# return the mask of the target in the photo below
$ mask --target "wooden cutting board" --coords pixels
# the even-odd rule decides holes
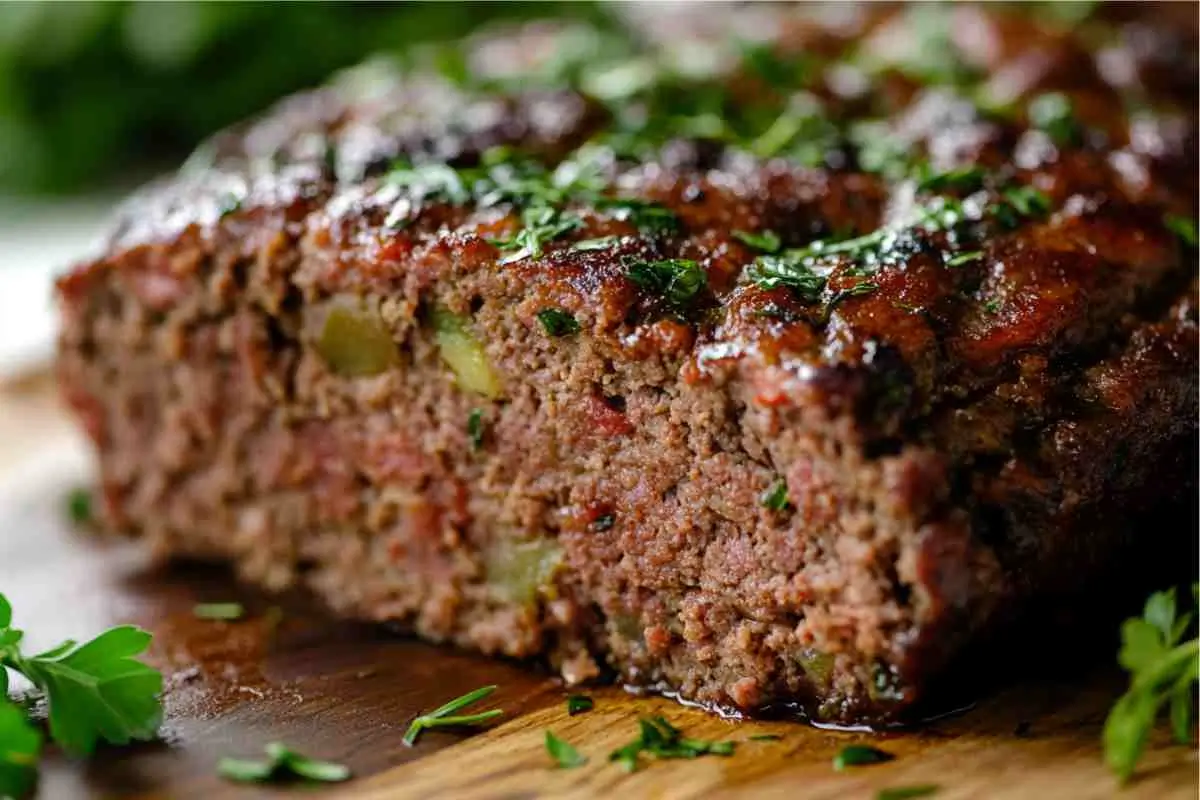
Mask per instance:
[[[564,708],[565,689],[538,669],[426,645],[382,629],[330,620],[302,597],[268,598],[237,586],[219,568],[153,568],[128,544],[97,539],[67,522],[66,493],[88,480],[88,454],[56,407],[47,382],[40,380],[18,387],[0,387],[0,585],[35,647],[91,635],[119,621],[139,624],[155,634],[152,659],[166,675],[166,719],[160,743],[103,749],[89,761],[74,761],[51,749],[42,766],[39,797],[230,798],[280,795],[280,790],[229,783],[216,776],[215,763],[224,755],[255,757],[269,741],[282,741],[307,754],[348,764],[355,772],[352,782],[316,790],[337,798],[702,797],[873,798],[881,788],[935,784],[938,798],[1196,798],[1199,785],[1195,747],[1169,747],[1164,734],[1153,743],[1135,782],[1121,791],[1102,763],[1099,734],[1106,710],[1122,689],[1122,676],[1110,667],[1014,685],[979,701],[973,708],[911,732],[882,735],[817,730],[794,722],[732,722],[661,699],[634,697],[614,687],[592,690],[596,710],[569,718]],[[661,713],[692,737],[737,741],[732,757],[649,762],[630,775],[606,761],[607,753],[635,737],[638,717]],[[412,749],[400,741],[411,718],[485,683],[498,685],[493,704],[507,712],[502,724],[479,734],[430,732]],[[873,743],[898,757],[890,763],[837,773],[829,765],[834,753],[849,743]],[[576,745],[590,763],[574,770],[554,769],[542,745],[546,728]],[[240,622],[214,622],[193,618],[195,602],[242,600],[251,612]],[[748,739],[765,732],[783,737],[776,742]]]

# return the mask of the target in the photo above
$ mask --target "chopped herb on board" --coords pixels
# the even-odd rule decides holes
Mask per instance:
[[[580,325],[574,316],[567,311],[557,308],[547,308],[538,312],[536,316],[544,331],[552,337],[560,337],[576,333],[580,330]]]
[[[1200,672],[1200,639],[1184,639],[1186,633],[1194,630],[1196,604],[1200,601],[1200,586],[1193,585],[1191,610],[1181,613],[1174,589],[1152,594],[1146,602],[1142,617],[1127,619],[1121,627],[1122,643],[1118,656],[1119,663],[1130,675],[1129,688],[1112,708],[1106,720],[1103,735],[1105,760],[1123,782],[1131,777],[1159,717],[1166,709],[1174,739],[1179,745],[1190,742],[1195,725],[1196,703],[1195,689]]]
[[[896,756],[869,745],[850,745],[843,748],[834,758],[832,763],[835,770],[842,771],[849,767],[860,766],[882,763],[893,760]]]
[[[918,785],[884,788],[877,793],[876,800],[908,800],[915,798],[928,797],[938,792],[940,787],[932,784]]]
[[[403,739],[404,744],[411,748],[424,730],[440,727],[461,727],[484,726],[504,714],[499,708],[468,715],[458,715],[454,713],[491,695],[496,689],[495,684],[479,688],[450,701],[433,711],[417,717],[410,725]]]
[[[196,604],[193,608],[193,615],[199,619],[229,621],[241,619],[244,615],[244,607],[238,602],[216,602],[214,603],[204,603]]]
[[[266,758],[261,760],[224,757],[218,763],[217,771],[220,776],[232,781],[261,783],[294,778],[316,782],[340,782],[351,778],[351,769],[341,764],[309,758],[291,749],[279,742],[271,742],[265,746]]]
[[[782,740],[783,737],[777,734],[757,734],[747,737],[751,741],[777,741]]]
[[[608,761],[617,762],[626,772],[634,772],[638,768],[640,755],[645,754],[659,759],[696,758],[706,754],[728,756],[734,752],[735,743],[730,741],[710,741],[686,738],[680,730],[672,725],[662,715],[639,719],[640,735],[634,741],[610,753]]]
[[[551,733],[548,729],[545,733],[545,749],[554,760],[559,768],[573,768],[581,766],[587,762],[587,758],[581,755],[575,747]]]
[[[573,716],[590,711],[594,708],[594,702],[591,697],[583,695],[570,695],[567,699],[566,704],[568,715]]]

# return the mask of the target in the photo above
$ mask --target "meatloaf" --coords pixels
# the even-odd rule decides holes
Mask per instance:
[[[727,6],[623,5],[602,21],[537,20],[394,61],[374,60],[210,140],[176,175],[145,188],[123,207],[102,255],[60,278],[60,386],[98,453],[103,521],[165,556],[229,561],[245,579],[274,591],[301,584],[346,618],[393,622],[433,641],[548,663],[570,683],[605,677],[745,714],[787,705],[822,721],[885,723],[909,718],[974,653],[1032,617],[1080,604],[1137,553],[1183,558],[1196,532],[1185,522],[1146,528],[1149,515],[1181,497],[1195,503],[1197,434],[1197,40],[1192,7],[1005,6]]]

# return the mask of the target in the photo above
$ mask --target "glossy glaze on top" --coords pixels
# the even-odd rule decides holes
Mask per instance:
[[[1192,325],[1195,252],[1186,232],[1196,217],[1196,21],[1172,6],[1104,7],[1081,19],[1068,20],[1039,6],[727,6],[626,7],[612,26],[546,22],[488,34],[423,59],[442,68],[374,62],[338,77],[326,88],[288,99],[262,118],[212,138],[175,178],[141,192],[126,205],[105,256],[62,281],[66,293],[132,261],[163,275],[155,302],[166,308],[180,295],[170,287],[204,265],[153,257],[179,238],[243,239],[248,254],[279,231],[324,256],[298,280],[306,292],[388,291],[421,270],[424,286],[453,258],[486,261],[523,277],[530,289],[572,310],[590,333],[624,343],[633,358],[648,348],[677,351],[688,380],[704,380],[747,363],[778,369],[759,399],[768,404],[796,381],[822,386],[853,403],[881,435],[895,435],[947,402],[961,404],[1001,387],[1067,383],[1120,347],[1138,327],[1163,319]],[[542,186],[568,187],[548,205],[570,223],[544,237],[538,253],[501,245],[529,226],[529,200],[486,194],[491,169],[531,163]],[[702,269],[703,284],[684,299],[631,276],[637,265],[665,263]],[[758,258],[790,258],[810,287],[767,279]],[[633,207],[610,198],[636,199],[668,222],[646,225]],[[464,192],[448,191],[436,164],[447,164]]]

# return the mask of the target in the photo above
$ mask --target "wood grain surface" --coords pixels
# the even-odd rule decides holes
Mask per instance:
[[[938,798],[1195,798],[1199,785],[1195,747],[1169,747],[1165,735],[1154,743],[1133,784],[1120,790],[1102,763],[1099,734],[1105,712],[1122,688],[1122,675],[1105,665],[1011,685],[979,701],[973,708],[913,731],[885,735],[819,730],[793,722],[733,722],[662,699],[632,696],[614,687],[594,689],[595,711],[568,717],[564,689],[536,667],[482,658],[413,641],[389,630],[331,620],[302,597],[267,598],[237,585],[220,568],[155,567],[131,544],[104,540],[72,527],[64,513],[64,496],[88,478],[88,454],[56,408],[47,381],[36,380],[17,387],[0,387],[0,589],[12,599],[17,624],[27,629],[33,646],[89,635],[117,622],[134,622],[155,633],[152,660],[165,671],[167,719],[159,743],[104,749],[85,763],[49,750],[42,769],[38,797],[236,798],[316,792],[336,798],[714,797],[873,798],[881,788],[935,784]],[[317,789],[258,787],[225,782],[214,771],[221,755],[256,757],[266,742],[279,740],[315,757],[345,762],[356,772],[349,783]],[[734,755],[683,761],[647,761],[632,775],[607,762],[607,753],[637,736],[637,717],[661,713],[690,736],[736,741]],[[477,686],[494,683],[500,687],[491,700],[507,713],[501,724],[481,734],[430,731],[411,749],[400,741],[411,718]],[[837,773],[830,759],[845,744],[867,742],[898,756],[890,763]],[[578,770],[555,769],[543,746],[546,729],[574,744],[590,761]],[[197,601],[242,600],[250,613],[237,622],[198,621],[191,611]],[[781,736],[777,741],[749,740],[762,732]]]

